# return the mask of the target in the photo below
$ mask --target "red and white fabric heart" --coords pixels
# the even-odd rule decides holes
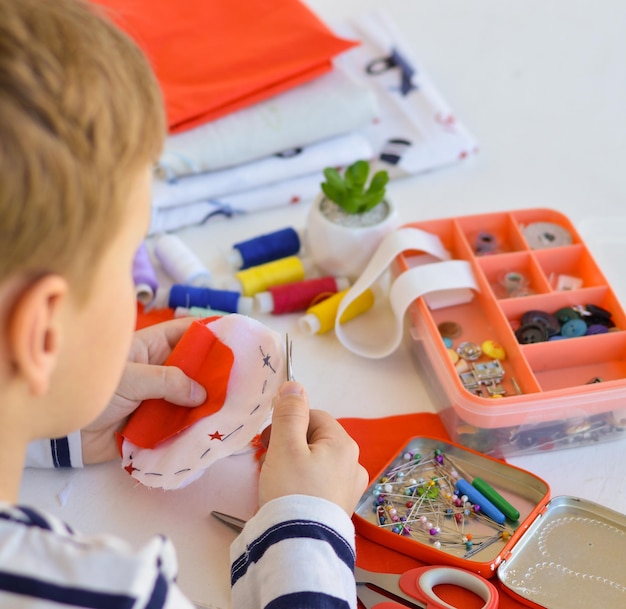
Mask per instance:
[[[120,434],[119,443],[123,467],[131,476],[144,485],[167,490],[181,488],[196,480],[211,464],[246,447],[268,420],[274,395],[286,377],[286,366],[284,342],[279,335],[254,319],[241,315],[234,314],[195,322],[189,328],[166,361],[166,365],[178,366],[189,376],[203,385],[207,391],[207,401],[195,408],[180,407],[162,399],[145,400],[135,411]]]

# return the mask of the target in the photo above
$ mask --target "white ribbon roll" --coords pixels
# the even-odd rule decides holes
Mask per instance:
[[[470,302],[478,288],[469,262],[462,260],[450,260],[450,255],[436,235],[416,228],[405,227],[386,235],[363,272],[341,301],[335,323],[335,333],[340,342],[349,350],[360,356],[375,359],[383,358],[394,352],[401,343],[405,313],[414,300],[423,296],[431,310]],[[397,256],[404,252],[421,252],[425,255],[413,259],[418,265],[400,274],[390,286],[387,306],[376,306],[362,316],[367,318],[367,324],[340,324],[339,320],[348,306],[367,289],[372,287],[390,267]]]

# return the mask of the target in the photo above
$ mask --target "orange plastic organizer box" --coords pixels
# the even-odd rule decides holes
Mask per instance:
[[[479,290],[469,303],[432,310],[421,297],[410,308],[410,342],[420,370],[425,376],[440,415],[453,441],[486,454],[509,456],[624,438],[626,425],[626,315],[612,289],[571,222],[559,212],[547,209],[533,209],[411,223],[407,225],[436,234],[454,258],[470,262]],[[410,251],[398,257],[400,272],[413,266]]]

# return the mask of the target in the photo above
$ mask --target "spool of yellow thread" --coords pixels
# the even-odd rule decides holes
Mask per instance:
[[[242,295],[251,297],[260,292],[266,291],[270,287],[303,280],[305,276],[305,267],[301,259],[296,256],[292,256],[255,266],[238,272],[234,275],[240,285]]]
[[[342,299],[348,291],[348,288],[338,293],[307,309],[306,313],[298,322],[301,329],[310,334],[321,334],[329,331],[334,328],[338,309]],[[370,309],[373,305],[375,300],[373,290],[367,289],[352,302],[345,310],[339,322],[344,323],[354,318]]]

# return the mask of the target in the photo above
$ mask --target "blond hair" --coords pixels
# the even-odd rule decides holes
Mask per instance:
[[[17,272],[35,276],[51,272],[59,273],[74,279],[87,280],[89,270],[123,222],[126,207],[134,203],[128,199],[128,192],[139,171],[156,160],[161,150],[165,129],[163,106],[158,86],[146,58],[130,38],[87,3],[77,0],[0,0],[0,283]]]

